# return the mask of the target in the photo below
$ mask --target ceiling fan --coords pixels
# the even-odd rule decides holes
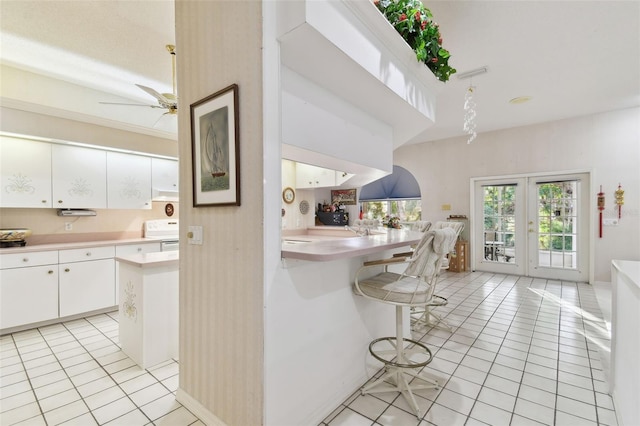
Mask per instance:
[[[167,111],[162,115],[171,114],[177,114],[178,110],[176,90],[175,67],[176,64],[175,59],[175,45],[166,45],[167,51],[171,54],[172,60],[172,87],[173,93],[160,93],[149,87],[138,84],[135,85],[152,96],[157,100],[158,105],[148,104],[115,103],[113,102],[98,102],[102,104],[120,105],[133,106],[142,106],[154,108],[166,109]]]

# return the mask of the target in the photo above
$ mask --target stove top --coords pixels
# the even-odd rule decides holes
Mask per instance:
[[[0,240],[0,248],[22,247],[26,246],[26,241],[24,240],[12,240],[8,241]]]

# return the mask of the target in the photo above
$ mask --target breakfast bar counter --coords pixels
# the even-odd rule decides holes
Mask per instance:
[[[419,232],[400,229],[372,229],[369,235],[357,235],[355,231],[338,227],[334,230],[330,227],[314,227],[299,232],[290,231],[282,237],[282,247],[281,258],[286,259],[294,259],[312,261],[329,261],[364,256],[402,247],[406,247],[417,243],[423,234]]]

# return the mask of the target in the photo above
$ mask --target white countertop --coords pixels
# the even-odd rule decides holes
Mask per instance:
[[[627,277],[629,282],[634,284],[640,290],[640,261],[620,260],[612,260],[612,264],[616,269],[619,273]]]
[[[141,237],[141,238],[110,240],[84,241],[78,242],[53,243],[43,244],[27,245],[23,247],[13,247],[0,249],[0,254],[21,253],[26,253],[43,251],[60,250],[73,249],[91,247],[98,247],[114,245],[124,245],[153,242],[157,242],[157,239],[145,238]]]
[[[356,236],[343,238],[326,236],[321,238],[303,233],[296,235],[290,233],[283,238],[281,257],[287,259],[295,259],[313,261],[328,261],[360,256],[367,255],[390,249],[409,246],[417,243],[424,236],[420,232],[401,229],[385,229],[382,233],[366,236]],[[307,241],[309,242],[290,243],[295,240]]]
[[[146,267],[167,266],[176,265],[177,268],[179,257],[179,251],[167,251],[165,252],[139,253],[123,256],[116,256],[114,260],[121,262],[145,268]]]

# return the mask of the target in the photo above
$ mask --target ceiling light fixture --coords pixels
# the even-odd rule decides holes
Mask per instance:
[[[468,88],[465,94],[464,110],[465,112],[463,129],[469,136],[466,144],[470,144],[477,136],[475,118],[476,120],[476,104],[473,96],[475,88],[473,85],[471,80]],[[487,72],[487,67],[485,66],[459,74],[457,79],[471,79],[477,75],[483,74]]]

